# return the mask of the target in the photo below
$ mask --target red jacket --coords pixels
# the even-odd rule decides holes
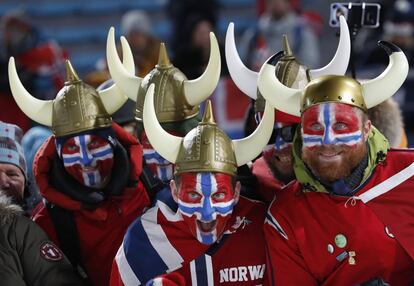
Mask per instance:
[[[139,180],[142,164],[142,147],[134,137],[128,134],[117,124],[112,125],[118,140],[129,153],[131,166],[129,179],[138,182],[135,187],[125,187],[121,196],[111,196],[97,208],[92,210],[82,209],[82,204],[61,192],[49,183],[49,178],[52,164],[56,151],[53,137],[49,138],[42,146],[36,156],[34,163],[34,174],[41,193],[48,201],[72,212],[76,223],[80,242],[81,262],[90,279],[94,285],[109,285],[109,281],[112,261],[122,241],[123,236],[131,222],[142,213],[144,208],[150,205],[148,196],[142,184]],[[55,243],[59,244],[53,223],[47,210],[44,206],[38,213],[34,215],[34,219]]]
[[[268,271],[270,280],[277,285],[356,285],[378,277],[391,285],[410,285],[414,280],[414,176],[414,154],[413,150],[401,151],[392,150],[388,152],[386,160],[378,164],[371,175],[353,197],[347,197],[318,192],[302,192],[302,186],[297,182],[290,183],[280,194],[271,205],[264,225],[268,254]],[[397,181],[405,175],[405,180]],[[369,199],[368,194],[376,194]]]
[[[252,168],[252,172],[256,177],[258,182],[258,186],[256,190],[264,200],[267,203],[271,203],[276,193],[282,189],[285,184],[281,181],[275,178],[272,172],[265,161],[264,157],[260,157],[260,158],[256,160],[253,164]]]

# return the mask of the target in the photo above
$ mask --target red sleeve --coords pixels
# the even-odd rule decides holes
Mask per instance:
[[[114,258],[112,265],[110,280],[110,286],[124,286],[124,284],[120,276],[117,264],[115,259]]]
[[[274,202],[271,206],[267,214],[264,226],[264,231],[266,242],[266,249],[267,263],[266,265],[269,285],[318,285],[317,281],[310,273],[297,245],[293,231],[285,219],[279,214],[271,209],[275,206]]]

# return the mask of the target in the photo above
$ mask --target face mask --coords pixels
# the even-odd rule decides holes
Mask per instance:
[[[326,103],[322,104],[316,105],[305,111],[302,117],[302,131],[303,147],[310,148],[325,145],[342,145],[353,146],[361,142],[363,138],[363,135],[360,127],[361,121],[355,109],[350,105],[339,103]]]
[[[179,186],[178,204],[180,213],[182,214],[184,220],[190,229],[191,233],[203,244],[213,244],[224,231],[227,222],[230,217],[234,207],[234,192],[231,181],[232,177],[228,175],[217,173],[206,173],[189,173],[181,175],[181,186]]]
[[[80,183],[88,187],[101,188],[107,183],[110,177],[113,164],[113,149],[107,140],[95,135],[81,135],[72,137],[65,142],[61,149],[61,155],[66,171]]]

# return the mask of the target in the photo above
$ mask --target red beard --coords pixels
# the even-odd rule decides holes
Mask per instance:
[[[362,142],[354,146],[338,145],[325,145],[309,148],[302,148],[302,159],[315,176],[326,182],[333,182],[346,177],[350,175],[355,168],[363,159],[367,152],[366,142]]]
[[[276,150],[272,144],[272,148],[265,149],[263,152],[263,156],[270,169],[276,178],[281,177],[289,181],[294,179],[293,160],[292,149],[292,144],[288,144],[288,146],[280,150]]]

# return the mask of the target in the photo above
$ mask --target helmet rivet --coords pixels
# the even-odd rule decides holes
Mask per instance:
[[[338,96],[338,99],[341,100],[342,100],[342,96]]]
[[[80,122],[76,122],[75,125],[77,127],[81,126],[80,125]]]
[[[210,165],[210,161],[208,160],[204,162],[205,167],[206,166]]]
[[[70,105],[73,106],[77,105],[77,102],[76,101],[72,101],[71,100]]]
[[[205,139],[204,139],[203,143],[206,144],[210,144],[210,140],[211,139],[207,138]]]

